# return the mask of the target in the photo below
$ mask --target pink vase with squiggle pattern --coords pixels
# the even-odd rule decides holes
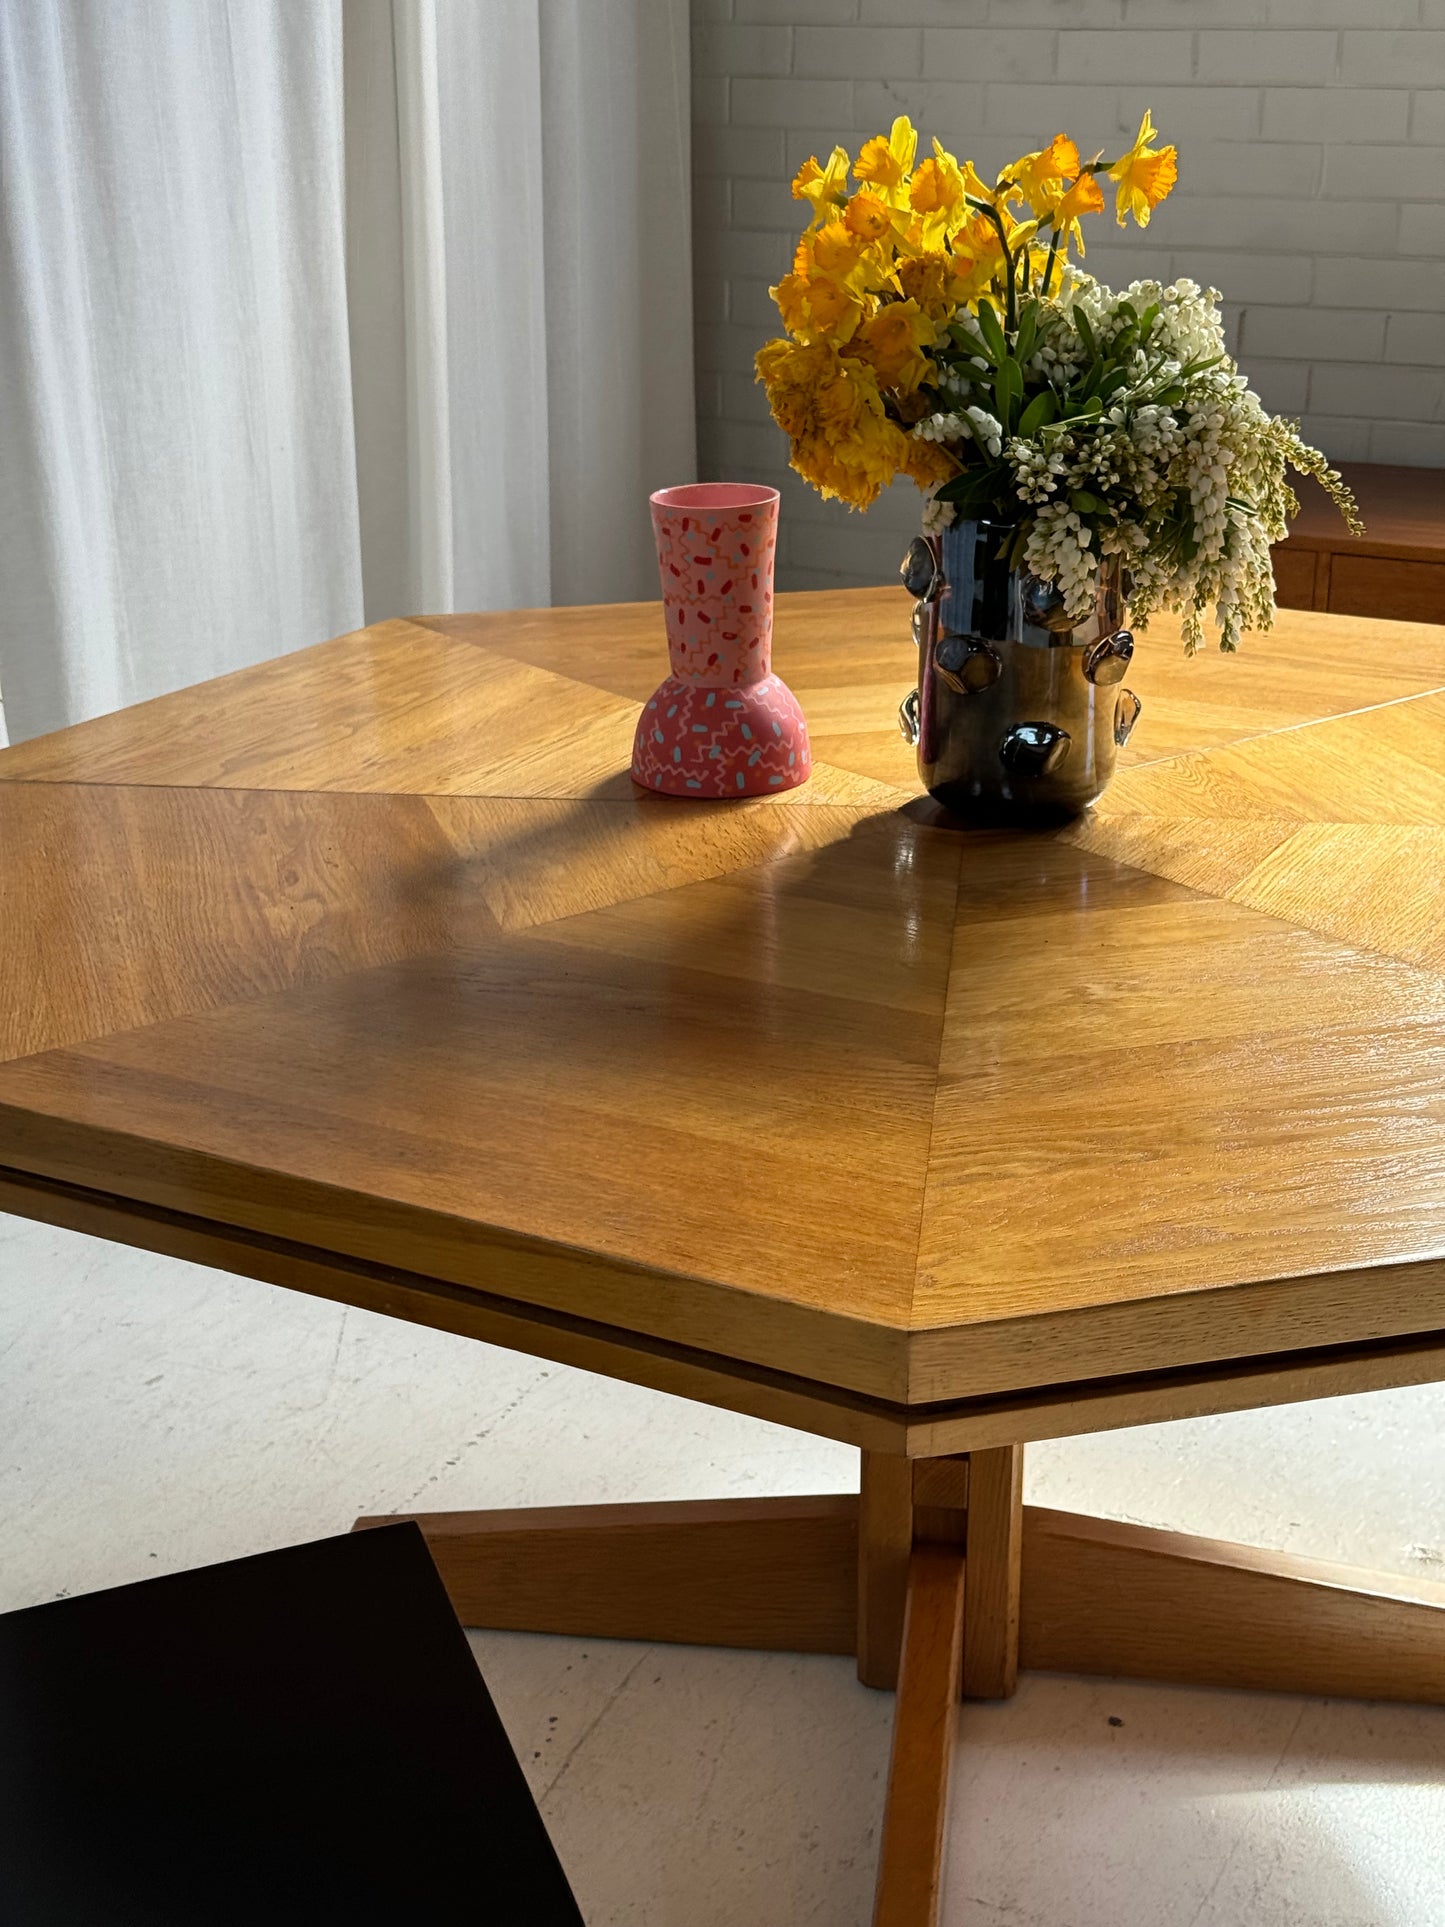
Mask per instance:
[[[642,709],[634,741],[632,779],[648,790],[707,799],[775,793],[801,785],[812,770],[806,722],[792,691],[771,671],[773,568],[779,498],[776,489],[748,484],[697,484],[661,490],[651,497],[672,672]]]

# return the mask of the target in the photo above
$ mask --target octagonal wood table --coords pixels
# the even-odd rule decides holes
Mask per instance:
[[[953,1708],[963,1695],[1007,1695],[1022,1665],[1314,1693],[1445,1699],[1445,1588],[1021,1506],[1022,1445],[1031,1439],[1445,1378],[1445,629],[1292,612],[1239,658],[1186,661],[1163,623],[1135,659],[1146,714],[1099,809],[1057,834],[963,833],[922,798],[892,717],[911,679],[906,602],[888,590],[780,598],[776,658],[809,712],[818,768],[788,796],[714,806],[639,795],[625,775],[634,719],[663,665],[660,617],[649,605],[391,622],[0,755],[1,1207],[848,1440],[862,1449],[860,1496],[424,1517],[462,1618],[479,1626],[855,1653],[865,1682],[899,1692],[876,1921],[915,1927],[936,1917]]]

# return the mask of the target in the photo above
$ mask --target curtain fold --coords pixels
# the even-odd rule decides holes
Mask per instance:
[[[133,0],[0,0],[0,691],[15,740],[391,615],[655,595],[646,493],[695,474],[690,298],[687,0]]]
[[[692,345],[691,258],[690,58],[687,8],[673,0],[544,0],[540,8],[546,221],[547,376],[551,410],[552,600],[560,604],[655,597],[656,560],[645,496],[658,488],[695,479],[695,408]]]
[[[344,274],[340,13],[278,0],[181,0],[117,7],[102,0],[0,0],[0,693],[16,739],[296,647],[359,621],[361,598]]]

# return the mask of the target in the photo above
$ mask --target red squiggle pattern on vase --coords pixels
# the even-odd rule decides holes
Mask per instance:
[[[792,692],[771,671],[772,591],[778,498],[775,491],[721,484],[660,491],[651,501],[672,673],[644,708],[634,737],[633,779],[648,789],[707,798],[757,794],[791,788],[806,780],[811,769],[806,723]]]

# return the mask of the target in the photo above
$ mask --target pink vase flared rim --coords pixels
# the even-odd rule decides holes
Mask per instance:
[[[726,512],[764,507],[780,503],[780,491],[769,486],[743,483],[699,483],[664,488],[650,495],[650,503],[655,508]]]

